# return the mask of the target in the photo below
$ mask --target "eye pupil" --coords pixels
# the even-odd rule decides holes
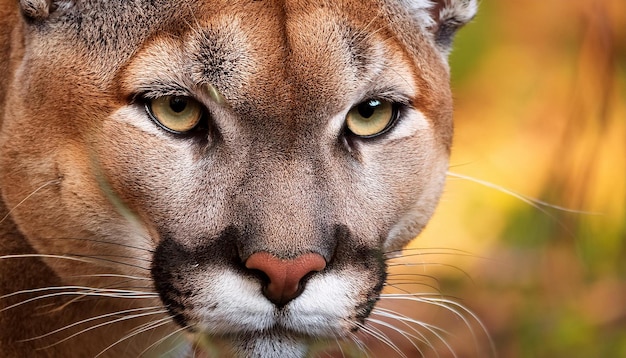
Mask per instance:
[[[202,105],[197,101],[190,97],[180,96],[163,96],[156,98],[147,100],[146,105],[146,110],[151,118],[159,125],[163,128],[174,133],[184,133],[192,130],[198,125],[203,117],[204,113]]]
[[[171,97],[169,105],[172,111],[176,113],[182,113],[186,108],[188,103],[187,99],[180,97]]]
[[[381,104],[382,103],[378,100],[371,100],[360,104],[357,108],[358,108],[359,115],[360,115],[365,118],[370,118]]]
[[[380,99],[369,99],[354,106],[348,113],[346,117],[346,128],[354,135],[364,138],[370,138],[381,134],[387,131],[394,122],[398,112],[398,106],[392,102]]]

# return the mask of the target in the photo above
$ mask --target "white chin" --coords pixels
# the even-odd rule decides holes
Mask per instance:
[[[287,336],[267,335],[248,335],[222,341],[218,338],[206,337],[199,338],[196,343],[196,349],[200,349],[210,357],[215,356],[224,356],[225,351],[234,354],[236,358],[302,358],[306,357],[308,350],[308,345],[305,340]]]

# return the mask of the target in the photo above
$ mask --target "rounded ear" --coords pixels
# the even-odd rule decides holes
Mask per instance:
[[[53,0],[20,0],[20,7],[21,11],[25,18],[32,20],[43,20],[47,19],[51,12],[54,11],[55,5]]]
[[[45,19],[49,16],[51,4],[52,0],[20,0],[20,7],[23,15],[27,18],[34,20],[41,20]]]
[[[435,0],[430,10],[431,16],[435,23],[431,28],[436,43],[444,52],[449,52],[454,36],[458,29],[471,20],[476,14],[478,6],[477,0]]]
[[[455,33],[461,27],[472,19],[476,14],[478,5],[476,0],[399,0],[400,4],[410,13],[423,28],[432,35],[435,43],[442,53],[446,55],[449,53]]]

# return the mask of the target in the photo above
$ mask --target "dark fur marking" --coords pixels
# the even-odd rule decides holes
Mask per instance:
[[[185,315],[185,309],[193,308],[185,305],[185,299],[195,295],[193,287],[189,287],[185,281],[185,277],[193,277],[190,272],[203,270],[209,265],[231,265],[235,262],[239,262],[235,247],[232,241],[233,232],[231,228],[227,228],[215,240],[206,240],[205,244],[196,247],[188,248],[168,236],[163,238],[154,253],[151,268],[151,272],[157,292],[175,322],[184,328],[188,324]]]
[[[199,65],[200,78],[222,90],[226,90],[233,85],[239,85],[238,79],[246,68],[245,57],[243,53],[243,49],[238,46],[238,42],[228,28],[218,28],[203,31],[199,41],[197,52],[193,54],[195,57],[193,62]]]
[[[453,19],[449,19],[441,23],[435,35],[435,40],[438,45],[444,48],[451,48],[454,37],[457,31],[463,24],[454,18]]]

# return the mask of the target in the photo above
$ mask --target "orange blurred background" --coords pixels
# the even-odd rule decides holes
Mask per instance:
[[[393,271],[392,278],[409,277],[422,283],[405,287],[406,291],[439,293],[452,298],[474,312],[484,324],[499,357],[626,357],[626,0],[482,0],[478,17],[458,34],[451,60],[456,107],[456,133],[448,185],[438,211],[426,231],[411,244],[408,257]],[[456,310],[470,321],[471,331],[460,316],[432,306],[428,310],[410,315],[442,327],[449,347],[433,338],[428,341],[439,348],[439,357],[491,357],[488,339],[477,322],[460,308]],[[423,350],[424,356],[437,356],[433,351]]]

